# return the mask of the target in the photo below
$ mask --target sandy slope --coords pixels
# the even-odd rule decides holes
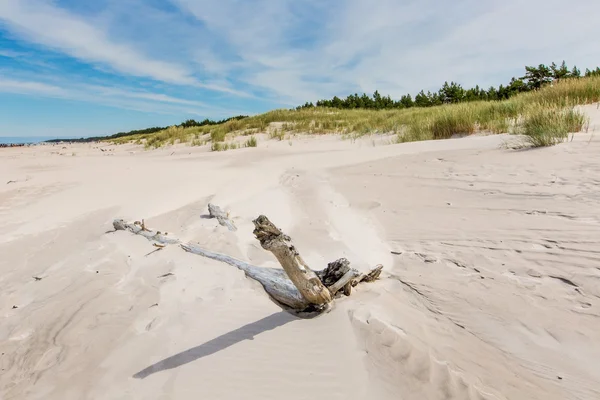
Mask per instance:
[[[600,140],[591,133],[550,149],[511,151],[500,148],[508,136],[490,136],[386,146],[368,138],[352,142],[330,137],[261,142],[258,148],[215,153],[198,148],[178,147],[147,152],[132,146],[82,145],[0,150],[0,399],[369,399],[600,399],[600,158]],[[260,248],[252,235],[252,219],[262,212],[293,237],[303,256],[315,269],[343,255],[361,270],[382,262],[387,271],[379,282],[362,287],[328,314],[312,320],[300,320],[281,311],[256,284],[231,267],[171,248],[150,254],[153,249],[148,241],[123,232],[110,233],[112,218],[145,219],[148,225],[260,265],[277,265],[273,257]],[[239,230],[231,233],[212,220],[202,218],[209,200],[231,210]],[[597,108],[587,107],[592,117],[591,129],[598,129]]]

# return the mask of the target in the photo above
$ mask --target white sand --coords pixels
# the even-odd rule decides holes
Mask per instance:
[[[147,152],[134,146],[82,145],[0,149],[0,399],[288,399],[600,399],[600,136],[590,132],[553,148],[517,152],[500,148],[508,136],[485,136],[387,146],[368,137],[354,142],[329,137],[260,142],[258,148],[211,153],[202,148],[176,147]],[[301,320],[281,311],[257,284],[232,267],[189,254],[174,246],[148,255],[154,248],[147,240],[124,232],[110,233],[112,218],[145,219],[148,225],[259,265],[278,266],[253,237],[251,220],[263,212],[293,238],[306,261],[316,269],[341,256],[362,270],[383,262],[386,271],[379,282],[360,286],[351,297],[338,300],[334,311],[313,320]],[[239,230],[231,233],[214,220],[202,218],[209,200],[231,211]],[[592,118],[591,129],[600,130],[597,107],[586,107]]]

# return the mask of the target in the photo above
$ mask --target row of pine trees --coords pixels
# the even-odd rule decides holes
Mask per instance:
[[[512,78],[509,84],[501,85],[497,88],[493,86],[486,90],[479,87],[464,89],[460,84],[453,82],[446,82],[438,92],[425,92],[421,90],[414,98],[409,94],[404,95],[398,100],[394,101],[388,96],[382,96],[376,90],[373,96],[353,94],[343,99],[336,96],[329,100],[319,100],[314,104],[310,102],[296,108],[301,109],[316,107],[325,107],[347,109],[365,108],[370,109],[394,109],[416,107],[427,107],[445,104],[473,101],[484,101],[503,100],[520,93],[538,89],[546,84],[564,79],[582,77],[581,71],[575,66],[571,69],[564,62],[559,66],[553,62],[549,67],[543,64],[536,66],[525,66],[526,74],[519,78]],[[600,66],[593,70],[586,69],[583,77],[600,76]]]

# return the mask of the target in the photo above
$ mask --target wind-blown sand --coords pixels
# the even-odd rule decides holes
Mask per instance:
[[[147,152],[135,146],[90,144],[0,150],[0,399],[12,399],[428,399],[599,399],[600,391],[600,139],[591,132],[576,135],[573,141],[550,148],[520,151],[502,149],[502,143],[513,138],[501,135],[395,145],[372,142],[371,137],[349,142],[333,136],[259,142],[259,147],[211,154],[202,148],[176,147]],[[126,232],[109,233],[113,218],[146,219],[146,225],[261,266],[279,266],[272,255],[261,249],[252,232],[252,219],[263,213],[292,237],[306,261],[316,270],[341,256],[363,271],[381,262],[385,270],[379,282],[359,286],[350,297],[337,300],[333,311],[314,319],[299,319],[284,312],[267,297],[261,286],[233,267],[190,254],[175,246],[157,252],[146,239]],[[230,210],[238,229],[232,233],[205,215],[209,201]],[[591,131],[599,125],[596,106],[586,108],[592,117]]]

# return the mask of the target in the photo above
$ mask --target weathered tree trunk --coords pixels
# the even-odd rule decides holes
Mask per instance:
[[[324,270],[315,272],[311,270],[301,257],[292,243],[291,238],[283,233],[263,215],[254,220],[255,228],[254,233],[263,248],[273,253],[283,268],[279,269],[258,267],[224,254],[208,251],[193,243],[184,243],[171,235],[147,229],[143,222],[128,223],[121,219],[113,220],[114,230],[127,230],[135,234],[143,236],[149,240],[162,245],[173,244],[179,244],[185,251],[229,264],[245,272],[247,276],[261,283],[266,292],[277,302],[283,306],[298,311],[321,311],[327,309],[333,298],[343,290],[346,295],[350,295],[352,287],[363,281],[369,282],[378,278],[383,267],[379,265],[367,274],[362,274],[349,266],[349,261],[343,258],[330,263]]]
[[[236,231],[237,229],[233,222],[229,217],[228,213],[224,211],[218,206],[209,203],[208,206],[209,214],[212,218],[216,218],[220,224],[227,227],[231,231]]]
[[[332,296],[330,292],[319,278],[308,266],[303,260],[291,241],[290,237],[282,233],[275,225],[270,222],[266,216],[262,215],[252,222],[254,222],[255,228],[254,233],[264,249],[273,253],[289,277],[303,297],[312,304],[320,306],[332,302]]]

